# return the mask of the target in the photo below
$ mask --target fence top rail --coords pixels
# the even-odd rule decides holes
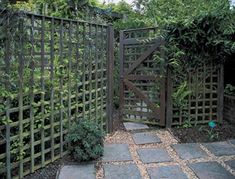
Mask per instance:
[[[1,15],[2,14],[10,11],[14,12],[14,14],[18,15],[22,14],[30,17],[34,16],[36,18],[43,18],[52,20],[53,18],[56,21],[64,21],[76,23],[91,24],[89,25],[98,26],[107,27],[111,25],[112,24],[102,24],[101,22],[101,24],[93,22],[85,21],[84,20],[72,19],[57,17],[50,16],[39,14],[28,12],[20,10],[21,11],[16,11],[5,9],[0,8],[0,17]]]

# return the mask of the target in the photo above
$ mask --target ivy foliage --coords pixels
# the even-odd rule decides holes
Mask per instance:
[[[29,11],[35,13],[51,16],[58,17],[67,18],[80,19],[84,19],[90,12],[90,7],[95,7],[99,6],[99,4],[97,0],[30,0],[26,2],[20,2],[20,1],[13,5],[11,5],[15,8],[22,10]]]
[[[69,132],[67,136],[66,140],[70,145],[70,151],[72,154],[75,160],[80,161],[87,161],[94,160],[98,158],[103,155],[103,145],[104,133],[99,127],[96,123],[88,120],[80,120],[79,122],[72,124]]]

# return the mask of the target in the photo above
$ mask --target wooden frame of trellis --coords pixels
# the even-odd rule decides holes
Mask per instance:
[[[2,167],[0,169],[0,175],[9,179],[14,177],[20,178],[64,156],[67,152],[67,145],[65,142],[65,136],[69,129],[71,122],[82,118],[96,121],[102,128],[106,128],[108,132],[112,132],[112,111],[113,79],[113,39],[114,33],[111,25],[98,24],[89,22],[51,17],[27,13],[11,13],[13,16],[7,17],[8,11],[0,15],[6,17],[5,24],[0,24],[7,27],[6,36],[4,43],[4,59],[1,64],[1,72],[7,76],[2,84],[8,95],[0,97],[0,101],[4,101],[5,109],[0,115],[1,118],[7,119],[5,123],[0,125],[0,131],[2,135],[0,139],[0,163]],[[10,22],[18,23],[15,25],[16,29],[11,29]],[[16,17],[17,21],[11,21]],[[14,89],[11,83],[15,83]],[[15,40],[13,45],[11,39]]]

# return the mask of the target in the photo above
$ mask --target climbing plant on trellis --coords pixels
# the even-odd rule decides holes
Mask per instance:
[[[110,56],[112,45],[109,44],[112,38],[112,27],[105,25],[87,22],[42,16],[33,14],[4,11],[0,15],[1,40],[0,75],[1,73],[0,94],[0,115],[1,119],[0,124],[0,175],[7,178],[17,177],[21,178],[27,174],[30,173],[63,156],[67,153],[67,145],[64,140],[69,128],[71,121],[78,120],[82,118],[95,121],[103,128],[107,127],[107,119],[110,112],[106,114],[106,108],[108,97],[108,65],[107,60]]]

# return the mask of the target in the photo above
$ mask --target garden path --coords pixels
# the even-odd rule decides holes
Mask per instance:
[[[176,138],[172,135],[170,131],[165,129],[153,130],[144,124],[128,123],[124,123],[126,130],[120,130],[111,135],[108,135],[105,140],[104,155],[102,159],[96,163],[84,165],[70,165],[63,166],[57,176],[58,179],[104,179],[147,179],[152,178],[185,179],[189,178],[192,179],[196,178],[205,179],[209,179],[213,178],[218,179],[235,179],[235,140],[221,142],[205,143],[194,143],[180,144]]]

